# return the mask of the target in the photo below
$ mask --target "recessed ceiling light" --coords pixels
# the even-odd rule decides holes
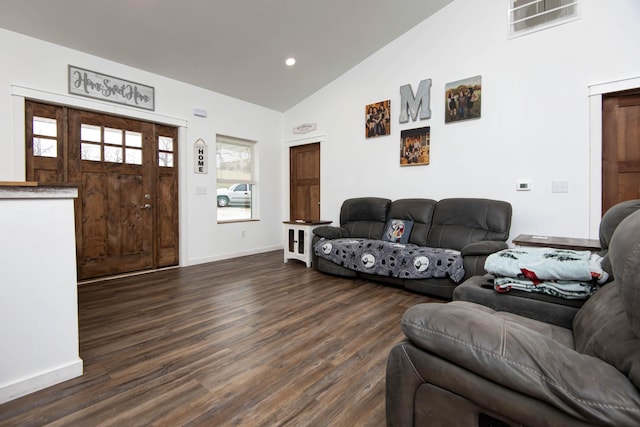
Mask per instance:
[[[291,66],[295,65],[296,61],[295,58],[291,57],[286,59],[285,63],[287,66]]]

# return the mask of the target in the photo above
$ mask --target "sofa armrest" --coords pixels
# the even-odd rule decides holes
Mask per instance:
[[[313,234],[320,237],[328,239],[334,239],[346,237],[350,237],[348,230],[342,227],[332,226],[321,226],[317,227],[313,230]]]
[[[551,337],[499,316],[495,311],[483,306],[462,301],[456,301],[446,304],[420,304],[408,309],[402,320],[402,330],[413,343],[423,349],[487,379],[517,392],[545,402],[587,423],[614,425],[638,425],[640,421],[640,395],[628,378],[614,367],[599,359],[580,353]]]
[[[462,248],[461,253],[462,257],[469,256],[482,256],[489,255],[504,249],[507,249],[508,247],[507,243],[503,241],[481,241],[468,244]]]

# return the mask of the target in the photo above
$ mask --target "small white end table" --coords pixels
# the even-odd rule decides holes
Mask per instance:
[[[285,226],[284,253],[284,262],[286,263],[290,259],[295,259],[305,262],[308,269],[312,264],[312,233],[314,229],[320,226],[331,224],[333,221],[325,221],[319,220],[317,221],[282,221]]]

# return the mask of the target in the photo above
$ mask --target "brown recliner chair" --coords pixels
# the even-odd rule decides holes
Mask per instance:
[[[608,254],[615,279],[595,293],[576,314],[570,329],[465,301],[455,301],[445,304],[421,304],[408,309],[400,325],[408,339],[392,348],[388,361],[386,381],[387,425],[392,426],[439,425],[446,426],[503,425],[558,426],[585,425],[640,426],[640,299],[640,210],[625,218],[616,229],[611,240]]]

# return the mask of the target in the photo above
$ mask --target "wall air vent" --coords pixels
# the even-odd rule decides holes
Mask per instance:
[[[518,36],[575,20],[579,18],[578,11],[578,0],[508,0],[509,28],[509,38]]]

